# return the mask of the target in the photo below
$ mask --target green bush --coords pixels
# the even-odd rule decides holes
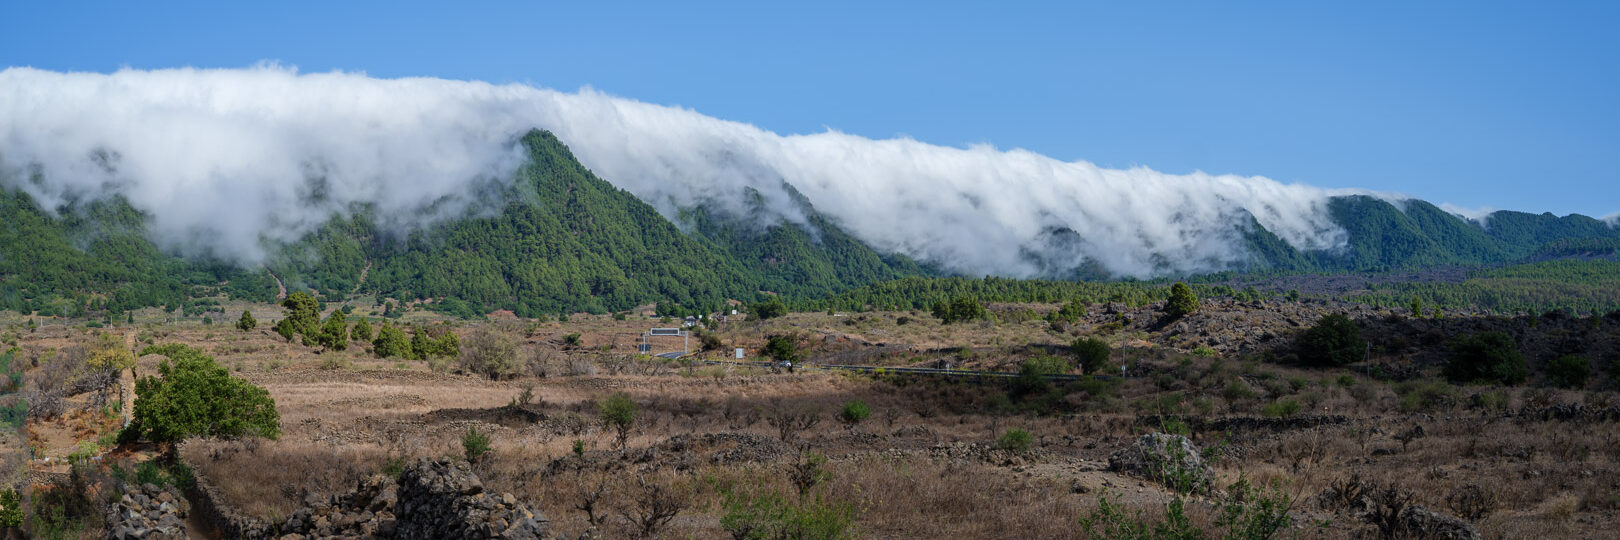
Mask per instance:
[[[23,515],[19,493],[14,488],[8,487],[0,493],[0,530],[21,528]]]
[[[177,441],[189,436],[230,437],[254,435],[273,439],[280,435],[279,418],[274,401],[265,390],[241,378],[233,377],[211,357],[181,343],[143,348],[139,355],[157,354],[169,357],[158,365],[159,376],[142,377],[136,384],[136,397],[129,438],[144,436],[156,442]]]
[[[1335,313],[1321,317],[1314,326],[1302,333],[1295,343],[1298,356],[1302,364],[1318,367],[1334,367],[1346,365],[1364,358],[1367,344],[1363,338],[1361,328],[1347,316],[1341,313]]]
[[[243,331],[249,331],[255,328],[257,324],[257,322],[248,310],[244,310],[236,325],[237,328]]]
[[[1071,350],[1076,354],[1085,372],[1089,374],[1098,374],[1107,368],[1108,361],[1111,354],[1111,349],[1105,341],[1092,337],[1076,339],[1071,345]]]
[[[754,305],[751,310],[753,315],[761,320],[765,320],[778,317],[785,315],[788,311],[787,306],[778,298],[774,296],[764,302]]]
[[[1199,299],[1185,283],[1177,282],[1171,288],[1165,311],[1170,318],[1178,318],[1196,312],[1200,308]]]
[[[1032,446],[1034,438],[1032,434],[1026,430],[1018,428],[1011,428],[996,439],[995,446],[998,448],[1015,452],[1023,452],[1028,450]]]
[[[721,518],[721,525],[734,539],[755,540],[836,540],[856,537],[853,526],[856,511],[852,503],[825,501],[820,495],[800,497],[796,503],[777,492],[745,494],[730,490],[723,490],[725,512]]]
[[[383,326],[378,330],[377,335],[373,342],[373,351],[379,358],[387,358],[396,357],[408,359],[415,359],[410,340],[402,330],[385,322]]]
[[[1565,388],[1584,388],[1590,375],[1590,363],[1587,358],[1577,355],[1563,355],[1549,362],[1547,369],[1547,378],[1552,384]]]
[[[772,358],[778,361],[798,361],[797,338],[791,335],[773,335],[768,337],[768,341],[766,346],[762,352],[766,357]]]
[[[476,463],[478,462],[491,451],[491,439],[488,434],[477,431],[475,427],[470,426],[467,432],[462,436],[461,440],[466,458],[469,462]]]
[[[967,296],[959,296],[947,303],[936,303],[932,309],[932,314],[946,324],[986,318],[988,314],[985,308],[979,301]]]
[[[627,439],[629,430],[633,425],[639,406],[625,392],[616,392],[601,400],[598,405],[601,418],[606,425],[616,431],[618,447],[624,449]]]
[[[1297,401],[1290,399],[1276,401],[1265,405],[1262,409],[1262,414],[1267,417],[1280,418],[1289,417],[1298,414],[1301,408],[1301,404]]]
[[[1445,376],[1455,382],[1479,382],[1509,384],[1520,384],[1528,378],[1528,370],[1523,356],[1513,338],[1506,333],[1495,331],[1483,331],[1455,340],[1451,343],[1451,352],[1444,369]]]
[[[852,427],[870,416],[870,409],[862,400],[854,400],[844,404],[839,414],[839,419],[848,426]]]
[[[1456,400],[1456,391],[1452,386],[1440,381],[1424,380],[1411,380],[1397,384],[1394,389],[1400,399],[1400,410],[1404,412],[1418,412],[1431,411],[1444,407],[1448,407],[1454,404]]]
[[[355,340],[366,342],[372,341],[373,337],[373,330],[371,325],[366,318],[362,317],[355,324],[351,331],[351,337]]]

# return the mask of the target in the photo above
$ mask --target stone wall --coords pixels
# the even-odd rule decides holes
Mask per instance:
[[[515,500],[512,495],[486,492],[480,480],[463,461],[421,459],[406,466],[398,480],[379,475],[361,480],[350,492],[323,498],[311,496],[283,522],[275,523],[242,515],[223,501],[210,479],[198,475],[194,496],[200,516],[226,538],[295,540],[338,536],[412,539],[451,538],[549,539],[549,520]]]

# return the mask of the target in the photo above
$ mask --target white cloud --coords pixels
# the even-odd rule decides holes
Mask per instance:
[[[1490,215],[1498,210],[1490,207],[1468,208],[1459,206],[1448,203],[1443,203],[1438,206],[1444,211],[1477,223],[1481,225],[1486,225]]]
[[[786,219],[801,220],[781,185],[785,180],[853,234],[882,251],[898,252],[970,275],[1034,276],[1093,260],[1116,275],[1140,277],[1231,268],[1249,260],[1238,244],[1247,214],[1298,249],[1331,249],[1345,244],[1345,233],[1327,216],[1326,201],[1338,192],[1257,177],[1205,174],[1171,175],[1144,168],[1105,169],[1084,161],[1064,162],[1023,150],[943,147],[908,139],[875,140],[834,131],[785,136],[677,107],[650,104],[591,91],[568,93],[535,87],[428,79],[376,79],[353,73],[302,74],[275,65],[235,70],[124,70],[112,74],[58,73],[18,67],[0,72],[0,171],[5,185],[24,189],[51,206],[70,197],[121,194],[154,217],[153,232],[162,244],[195,252],[207,250],[248,263],[263,257],[261,239],[291,240],[358,203],[374,204],[390,227],[410,228],[480,207],[472,195],[480,183],[507,181],[523,157],[514,140],[531,127],[552,130],[594,172],[671,215],[677,207],[708,204],[741,209],[745,188],[756,188]],[[28,180],[35,170],[43,172],[42,183]],[[98,166],[97,151],[112,157]]]

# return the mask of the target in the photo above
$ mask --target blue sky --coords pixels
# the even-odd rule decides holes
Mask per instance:
[[[817,2],[799,7],[757,3],[687,5],[616,3],[478,3],[476,8],[361,2],[264,7],[242,3],[141,5],[34,2],[0,7],[0,65],[107,72],[123,67],[245,67],[269,59],[310,71],[362,71],[378,77],[421,76],[526,83],[569,91],[587,85],[615,95],[677,106],[787,134],[834,129],[876,138],[904,135],[945,146],[985,143],[1114,167],[1145,166],[1168,172],[1236,173],[1329,187],[1355,187],[1407,193],[1440,204],[1603,216],[1620,210],[1620,31],[1620,3],[1360,2],[1338,4],[1232,2],[1055,4]]]

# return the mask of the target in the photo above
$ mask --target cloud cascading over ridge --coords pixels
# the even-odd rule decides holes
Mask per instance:
[[[969,275],[1040,276],[1070,270],[1089,261],[1114,275],[1140,277],[1229,269],[1249,261],[1240,241],[1250,217],[1299,250],[1335,249],[1347,239],[1325,210],[1328,197],[1342,192],[1254,177],[1203,174],[1171,175],[1144,168],[1106,169],[1083,161],[1065,162],[1027,151],[944,147],[907,139],[875,140],[834,131],[785,136],[681,108],[649,104],[587,90],[569,93],[534,87],[422,78],[378,79],[355,73],[302,74],[277,65],[245,69],[122,70],[112,74],[60,73],[17,67],[0,72],[0,184],[29,192],[49,208],[68,200],[120,194],[152,217],[151,232],[160,245],[190,253],[211,253],[249,264],[264,257],[264,241],[291,241],[361,203],[374,205],[385,227],[408,230],[488,205],[477,195],[509,179],[523,158],[516,139],[533,127],[553,131],[593,172],[671,215],[679,208],[705,204],[741,211],[751,187],[786,221],[804,220],[784,182],[854,235],[881,251],[900,253]]]

